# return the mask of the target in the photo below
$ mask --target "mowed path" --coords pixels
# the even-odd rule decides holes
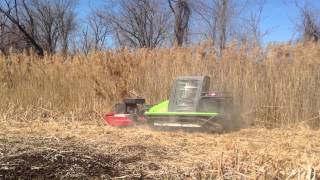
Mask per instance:
[[[0,121],[0,178],[13,178],[17,177],[28,178],[43,177],[88,178],[157,178],[162,179],[166,178],[181,179],[195,178],[202,179],[222,178],[269,179],[276,178],[281,179],[290,178],[315,179],[320,177],[320,132],[304,128],[294,129],[264,129],[260,128],[244,129],[234,132],[222,134],[191,133],[181,132],[165,132],[153,131],[146,127],[120,128],[115,128],[96,123],[84,122],[20,122]]]

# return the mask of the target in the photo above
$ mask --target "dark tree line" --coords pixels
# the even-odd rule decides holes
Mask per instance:
[[[154,48],[164,46],[188,46],[188,44],[205,40],[211,42],[211,45],[219,50],[223,50],[230,41],[235,40],[242,43],[250,43],[261,44],[263,38],[269,31],[262,31],[261,26],[264,16],[264,5],[269,0],[245,0],[241,1],[233,0],[105,0],[103,7],[93,9],[85,20],[77,18],[76,9],[78,0],[1,0],[0,5],[0,53],[5,54],[12,52],[20,52],[32,50],[42,56],[46,53],[51,54],[57,53],[80,52],[87,54],[92,51],[104,50],[108,46],[138,48]],[[299,30],[302,41],[318,41],[320,37],[320,14],[297,1],[296,5],[300,13]]]
[[[72,0],[53,0],[55,1],[47,0],[2,0],[0,6],[0,24],[1,32],[0,30],[1,52],[6,54],[12,51],[17,52],[30,49],[34,49],[39,55],[43,56],[45,51],[50,54],[55,53],[58,49],[65,53],[68,51],[70,34],[75,30],[76,23],[75,14],[75,9],[76,1]]]

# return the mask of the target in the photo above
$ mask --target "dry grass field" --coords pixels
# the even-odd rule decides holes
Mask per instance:
[[[159,179],[295,179],[315,179],[320,177],[320,131],[314,131],[302,128],[298,129],[276,129],[252,128],[224,134],[187,133],[183,132],[154,132],[145,127],[138,127],[123,129],[119,129],[97,124],[85,122],[56,122],[52,121],[44,122],[40,121],[24,122],[1,121],[0,146],[0,179],[13,177],[28,178],[45,177],[50,178],[54,177],[67,178],[99,178],[130,179],[134,178]]]
[[[0,178],[26,178],[47,177],[78,178],[82,177],[97,178],[119,178],[200,179],[314,179],[319,178],[320,164],[319,124],[320,106],[320,48],[319,44],[271,45],[263,50],[256,47],[238,46],[234,44],[227,48],[221,56],[217,56],[214,50],[204,45],[186,48],[164,48],[151,50],[145,49],[130,50],[126,49],[93,53],[86,56],[79,54],[67,57],[58,55],[46,56],[42,59],[32,55],[18,54],[0,58]],[[241,109],[241,115],[246,122],[247,128],[234,132],[223,134],[187,133],[183,132],[154,132],[143,126],[126,129],[118,129],[106,126],[102,122],[102,114],[109,111],[113,104],[125,97],[145,97],[148,103],[153,104],[168,97],[172,80],[179,75],[211,75],[212,89],[231,92],[235,102]]]

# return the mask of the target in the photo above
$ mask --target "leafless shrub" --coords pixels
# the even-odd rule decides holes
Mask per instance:
[[[299,26],[300,26],[300,30],[301,32],[303,41],[309,41],[318,42],[320,37],[320,16],[314,11],[307,7],[301,7],[298,5],[300,11],[300,15],[302,18],[302,19]]]
[[[80,48],[83,53],[87,54],[92,51],[100,51],[105,49],[106,47],[106,41],[109,34],[110,36],[111,31],[110,26],[109,28],[107,24],[105,24],[104,19],[103,19],[98,16],[94,15],[90,15],[87,19],[87,24],[83,30],[81,31],[80,38],[81,46]]]
[[[163,9],[160,1],[154,0],[135,0],[129,1],[121,0],[116,2],[113,8],[108,8],[108,10],[98,10],[97,13],[98,16],[104,19],[105,23],[111,25],[113,30],[113,34],[115,38],[121,46],[138,47],[151,48],[155,48],[163,43],[167,35],[167,29],[169,17],[168,13]]]

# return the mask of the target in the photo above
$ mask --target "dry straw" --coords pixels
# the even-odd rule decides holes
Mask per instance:
[[[299,179],[314,180],[319,178],[320,166],[320,144],[319,140],[320,132],[300,129],[275,129],[269,130],[262,128],[254,128],[222,134],[189,133],[179,132],[162,132],[152,131],[142,126],[134,128],[119,129],[108,126],[98,126],[94,124],[81,121],[67,122],[63,123],[52,121],[46,123],[35,121],[25,123],[8,121],[0,121],[0,171],[0,175],[10,175],[14,178],[49,177],[64,178],[68,179],[90,177],[94,179],[103,175],[117,179],[245,179],[259,179],[263,180],[276,179]]]
[[[151,50],[143,49],[130,50],[126,49],[92,53],[87,56],[78,54],[66,57],[58,55],[46,56],[43,60],[31,55],[17,54],[6,57],[0,57],[0,110],[2,115],[11,119],[25,119],[30,120],[42,117],[47,117],[52,119],[64,117],[76,120],[98,120],[104,112],[108,111],[112,105],[123,97],[134,96],[145,97],[149,103],[155,103],[168,97],[172,81],[177,75],[208,75],[212,77],[212,89],[232,92],[236,103],[241,107],[242,116],[253,125],[269,127],[284,127],[298,125],[302,123],[311,125],[315,127],[319,125],[320,101],[320,73],[319,66],[320,48],[319,44],[271,45],[262,50],[257,47],[240,46],[233,44],[224,51],[222,56],[217,56],[214,49],[202,45],[186,48],[163,48]]]

